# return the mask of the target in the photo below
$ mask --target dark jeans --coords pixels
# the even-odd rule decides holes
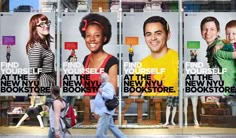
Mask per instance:
[[[133,62],[133,60],[132,57],[133,59],[133,54],[129,54],[129,62]]]
[[[51,130],[54,130],[50,128],[49,129],[48,138],[55,138],[55,132]],[[65,138],[65,132],[64,134],[61,130],[61,138]]]

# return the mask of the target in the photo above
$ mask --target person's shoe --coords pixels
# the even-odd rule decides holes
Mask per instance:
[[[199,124],[197,120],[194,120],[194,126],[199,126]]]
[[[21,124],[22,123],[18,123],[15,127],[15,128],[19,128],[19,127]]]
[[[165,126],[169,125],[169,122],[167,122],[162,126]]]

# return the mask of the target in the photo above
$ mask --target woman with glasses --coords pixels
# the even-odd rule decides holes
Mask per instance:
[[[48,95],[50,95],[50,87],[55,85],[54,64],[54,53],[51,51],[50,46],[51,38],[49,31],[51,22],[48,19],[45,15],[41,14],[36,14],[31,17],[29,24],[29,39],[26,45],[26,52],[28,56],[29,62],[29,68],[35,72],[41,72],[39,73],[33,73],[33,72],[29,74],[28,79],[33,82],[31,88],[32,86],[32,90],[31,105],[25,114],[18,123],[16,127],[19,127],[22,122],[26,119],[32,114],[36,114],[38,119],[40,123],[40,127],[42,128],[44,127],[40,113],[42,111],[42,107],[45,103],[46,99],[46,96],[41,96],[38,92],[42,92],[41,89],[48,89]],[[40,102],[42,101],[39,99],[44,99],[44,102]],[[44,95],[45,95],[45,91],[44,90]],[[34,99],[36,100],[32,100],[32,98]]]
[[[55,85],[54,64],[54,54],[51,49],[50,47],[50,43],[52,38],[49,32],[51,23],[45,15],[41,14],[36,14],[31,17],[29,24],[29,39],[26,45],[26,53],[28,54],[29,62],[29,66],[32,70],[40,72],[41,73],[35,74],[29,74],[29,80],[36,82],[35,84],[34,82],[32,87],[36,88],[36,85],[38,88],[38,86],[45,89],[50,89],[49,87],[53,86]],[[36,89],[33,89],[32,94],[34,94],[38,95]],[[51,91],[48,91],[48,95],[49,93]]]

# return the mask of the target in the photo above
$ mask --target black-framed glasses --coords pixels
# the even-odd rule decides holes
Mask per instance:
[[[51,21],[49,20],[47,21],[40,21],[37,25],[37,26],[42,28],[46,26],[44,25],[50,26],[51,25]]]

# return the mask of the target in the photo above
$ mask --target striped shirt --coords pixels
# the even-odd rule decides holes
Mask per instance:
[[[30,46],[29,49],[28,53],[29,63],[29,67],[35,69],[42,68],[42,73],[45,74],[53,74],[54,72],[54,55],[50,48],[48,49],[44,49],[40,43],[36,43],[32,45],[34,46]],[[30,74],[29,76],[29,80],[38,80],[40,78],[39,74]]]

